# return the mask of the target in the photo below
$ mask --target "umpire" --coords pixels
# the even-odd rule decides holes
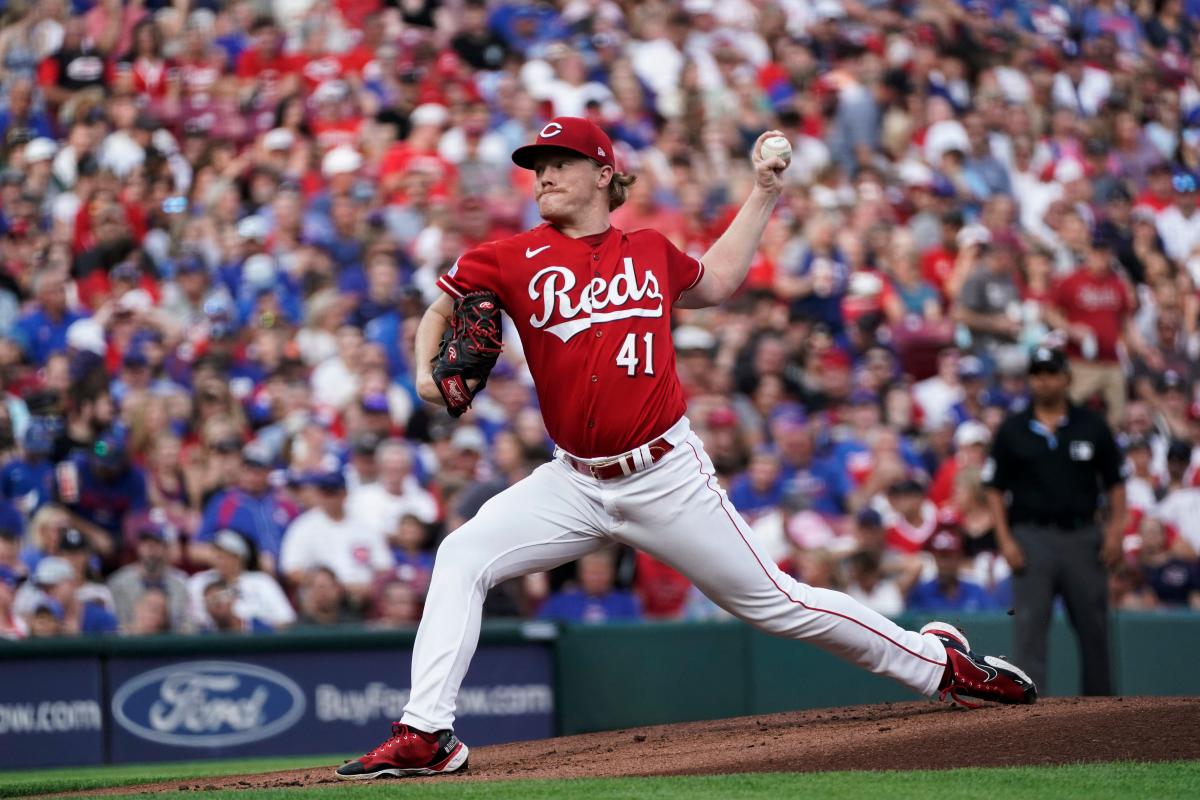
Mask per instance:
[[[1039,346],[1032,354],[1028,373],[1032,402],[1025,411],[1009,415],[998,430],[983,475],[996,525],[998,546],[1012,569],[1015,622],[1014,660],[1028,672],[1041,692],[1046,688],[1047,636],[1055,597],[1060,594],[1080,642],[1083,695],[1111,695],[1106,567],[1120,564],[1126,504],[1120,454],[1109,426],[1101,415],[1069,401],[1070,370],[1066,358],[1057,350]],[[1102,534],[1097,512],[1107,504],[1107,523]]]

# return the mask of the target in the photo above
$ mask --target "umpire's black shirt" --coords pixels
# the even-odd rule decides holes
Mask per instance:
[[[1075,529],[1094,521],[1102,494],[1121,481],[1122,460],[1110,428],[1100,415],[1086,408],[1072,404],[1056,430],[1051,431],[1034,418],[1032,407],[1007,417],[996,433],[990,457],[983,471],[984,485],[1009,494],[1009,520],[1011,524],[1034,523]]]

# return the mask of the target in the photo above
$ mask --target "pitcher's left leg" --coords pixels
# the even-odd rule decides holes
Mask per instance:
[[[683,444],[648,472],[621,481],[625,488],[613,487],[624,522],[612,533],[678,570],[725,610],[773,635],[809,641],[863,668],[893,678],[924,695],[936,694],[946,674],[947,650],[937,637],[908,631],[842,593],[808,586],[783,573],[761,548],[716,481],[712,465],[694,433]]]

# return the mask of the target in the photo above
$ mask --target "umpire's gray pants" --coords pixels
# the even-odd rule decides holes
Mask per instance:
[[[1050,526],[1022,523],[1013,527],[1013,534],[1025,554],[1025,570],[1013,579],[1014,613],[1014,660],[1035,682],[1041,695],[1048,694],[1047,671],[1048,634],[1055,596],[1061,596],[1079,641],[1082,676],[1082,695],[1110,695],[1111,691],[1108,628],[1108,589],[1107,572],[1100,559],[1102,535],[1097,525],[1071,530]]]

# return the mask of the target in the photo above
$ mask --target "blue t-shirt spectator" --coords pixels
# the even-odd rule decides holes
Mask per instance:
[[[854,439],[850,439],[836,444],[826,460],[829,469],[836,470],[840,477],[841,484],[851,488],[854,484],[851,467],[852,460],[870,457],[871,450],[865,443]],[[925,464],[920,454],[905,437],[899,437],[899,454],[906,464],[912,469],[919,472],[925,470]]]
[[[1013,607],[1013,583],[1012,576],[1008,575],[993,586],[991,590],[990,595],[994,608],[999,609],[1007,609]]]
[[[197,541],[210,544],[217,532],[223,529],[231,529],[241,534],[254,544],[259,553],[270,553],[276,560],[279,554],[283,532],[290,520],[291,515],[287,508],[269,491],[261,495],[254,495],[236,487],[224,489],[213,497],[205,507]]]
[[[81,632],[85,634],[109,634],[116,633],[120,627],[117,617],[101,603],[86,603],[82,609],[81,622]]]
[[[581,590],[570,590],[554,594],[545,603],[537,616],[541,619],[568,622],[599,623],[615,621],[637,621],[640,617],[640,607],[637,599],[631,592],[614,589],[601,596],[588,595]]]
[[[68,327],[83,316],[67,309],[57,320],[47,314],[43,309],[37,308],[20,318],[16,324],[15,334],[30,361],[38,366],[43,366],[52,353],[65,351],[67,346],[66,335]]]
[[[20,458],[12,460],[0,467],[0,494],[6,499],[18,503],[29,512],[37,509],[51,497],[53,464],[41,455],[36,458]]]
[[[797,271],[797,276],[810,278],[813,283],[813,292],[792,302],[792,312],[794,316],[825,323],[836,338],[845,330],[841,303],[848,290],[849,282],[849,270],[840,252],[835,248],[828,254],[820,254],[810,251],[805,254]]]
[[[845,472],[834,467],[824,460],[818,460],[805,467],[791,467],[785,464],[783,468],[782,487],[784,497],[801,498],[807,508],[822,514],[835,515],[843,513],[845,498],[853,488]]]
[[[126,462],[123,451],[117,450],[113,438],[107,437],[98,441],[92,453],[74,453],[68,461],[74,471],[75,486],[70,486],[70,478],[61,473],[53,485],[55,498],[69,511],[86,521],[103,529],[111,535],[116,546],[121,542],[123,522],[127,514],[143,511],[149,507],[145,476],[141,469]],[[104,452],[98,452],[103,446]]]
[[[237,302],[237,310],[242,326],[253,326],[259,322],[260,312],[260,299],[269,294],[274,296],[274,304],[287,323],[295,324],[302,319],[302,304],[298,294],[290,281],[281,279],[271,285],[263,286],[243,286]]]
[[[517,3],[505,3],[493,8],[489,18],[488,27],[497,33],[515,50],[524,53],[539,44],[567,38],[568,31],[559,15],[558,10],[549,5]]]
[[[784,497],[784,488],[785,484],[782,476],[774,481],[765,491],[760,491],[753,486],[749,475],[741,475],[732,482],[729,491],[729,497],[735,508],[744,515],[752,516],[757,514],[771,511],[781,505]]]
[[[1177,558],[1173,558],[1160,565],[1143,567],[1143,576],[1147,586],[1151,588],[1159,602],[1165,605],[1187,607],[1192,594],[1200,592],[1200,564],[1192,563]]]
[[[384,348],[388,361],[388,372],[390,376],[403,375],[409,371],[408,363],[403,350],[402,319],[398,311],[390,310],[376,316],[366,323],[363,329],[363,334],[366,341],[379,344]]]
[[[997,609],[993,600],[983,588],[977,584],[960,579],[957,583],[957,588],[952,597],[940,581],[934,579],[918,584],[911,592],[907,601],[907,608],[912,611],[930,612],[945,611],[963,612],[967,613],[993,610]]]
[[[10,128],[18,127],[29,129],[37,137],[54,138],[54,132],[49,119],[43,111],[37,110],[31,110],[27,116],[20,120],[14,119],[11,110],[3,108],[0,112],[0,138],[7,136]]]
[[[428,583],[428,578],[432,574],[434,563],[434,553],[423,551],[415,553],[409,553],[400,548],[393,548],[392,552],[395,563],[394,570],[395,574],[407,582]]]

